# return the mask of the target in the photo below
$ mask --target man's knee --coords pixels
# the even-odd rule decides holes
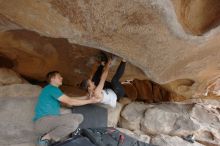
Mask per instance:
[[[82,114],[72,114],[73,116],[74,121],[77,123],[79,123],[79,124],[83,122],[84,118]]]
[[[84,118],[82,114],[72,114],[71,118],[72,116],[72,121],[74,122],[70,122],[69,125],[71,128],[72,126],[74,130],[78,128],[81,123],[82,123]]]
[[[76,114],[75,113],[68,115],[68,116],[67,120],[68,118],[67,122],[69,123],[66,123],[70,126],[74,126],[72,125],[76,126],[83,122],[84,117],[83,116],[82,114]]]

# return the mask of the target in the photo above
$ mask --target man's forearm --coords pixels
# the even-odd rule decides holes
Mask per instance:
[[[85,96],[75,97],[70,97],[73,98],[83,100],[89,99],[89,98],[86,94]]]
[[[95,99],[77,99],[76,97],[72,98],[65,95],[63,95],[57,99],[61,102],[70,106],[77,106],[84,105],[96,102],[96,101],[93,100]],[[84,96],[80,98],[84,98],[87,96]]]
[[[89,104],[93,102],[89,99],[84,99],[86,100],[80,99],[71,99],[69,103],[69,105],[74,106],[79,106]]]

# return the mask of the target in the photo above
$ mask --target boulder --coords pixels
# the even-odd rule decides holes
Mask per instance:
[[[9,146],[36,146],[36,144],[32,143],[22,143],[20,144],[13,144]]]
[[[118,123],[120,116],[121,111],[122,109],[122,105],[119,103],[117,103],[116,108],[108,108],[108,121],[107,126],[110,127],[116,127]]]
[[[148,134],[162,134],[180,136],[186,136],[190,134],[194,134],[197,141],[206,145],[218,145],[220,142],[220,124],[219,107],[210,104],[200,103],[183,104],[179,103],[162,103],[164,104],[156,105],[153,107],[146,110],[144,117],[141,121],[141,131],[142,131]]]
[[[123,107],[131,103],[133,101],[129,98],[125,98],[127,97],[123,98],[125,97],[121,98],[120,97],[119,102]]]
[[[139,132],[133,132],[127,129],[120,128],[116,128],[121,132],[127,134],[127,135],[132,137],[138,140],[146,143],[150,143],[150,136],[147,135]]]
[[[123,105],[117,102],[116,106],[117,107],[113,108],[107,105],[102,104],[98,104],[101,106],[106,108],[108,113],[108,117],[107,126],[110,127],[117,127],[118,122],[120,118],[120,114],[123,106],[121,106]]]
[[[0,68],[0,85],[6,85],[15,84],[19,84],[23,83],[24,78],[23,80],[20,76],[20,75],[13,71],[13,70],[5,68]]]
[[[208,105],[211,105],[216,107],[220,107],[220,100],[214,99],[205,99],[197,98],[193,98],[191,99],[185,100],[181,103],[189,103],[187,104],[192,103],[200,103]]]
[[[35,105],[37,101],[37,98],[41,90],[41,87],[35,85],[25,84],[12,84],[14,85],[1,86],[0,89],[0,130],[0,145],[3,146],[34,146],[34,145],[36,138],[33,126],[33,122],[32,119],[34,115],[34,111]],[[61,114],[66,114],[71,112],[71,110],[67,108],[61,108]]]
[[[141,130],[147,133],[156,134],[160,133],[165,134],[181,134],[189,134],[194,131],[199,129],[199,126],[191,121],[188,114],[190,110],[193,106],[193,104],[188,104],[168,103],[163,103],[165,104],[160,104],[149,109],[147,109],[144,115],[144,119],[142,119],[141,126]]]
[[[33,143],[36,139],[34,132],[32,119],[34,115],[34,108],[37,100],[37,96],[38,96],[41,90],[41,87],[35,85],[27,84],[11,84],[13,85],[9,85],[1,86],[0,89],[0,130],[0,145],[21,146],[32,146]]]
[[[157,137],[152,138],[151,143],[152,144],[160,146],[206,146],[204,145],[203,145],[199,143],[195,142],[196,143],[192,143],[188,142],[177,136],[160,135],[155,136]]]
[[[28,97],[36,97],[40,94],[41,88],[40,86],[28,84],[11,84],[13,85],[1,86],[0,87],[0,98],[17,97],[15,98]]]
[[[157,83],[165,84],[180,79],[192,79],[194,83],[199,83],[204,80],[208,81],[211,77],[219,75],[219,62],[220,31],[219,22],[220,2],[216,0],[211,1],[207,0],[200,1],[184,0],[145,0],[139,1],[127,0],[126,3],[122,0],[102,1],[97,0],[89,1],[85,1],[77,0],[73,1],[53,0],[36,1],[30,0],[25,0],[21,2],[16,0],[8,1],[0,0],[0,51],[1,61],[5,60],[7,64],[23,75],[36,79],[44,80],[45,74],[53,69],[60,70],[64,76],[66,84],[74,85],[80,82],[83,78],[88,77],[92,62],[91,56],[95,56],[100,49],[127,59],[131,64],[136,65],[124,73],[130,79],[136,77],[140,78],[140,76],[150,79]],[[192,94],[191,89],[187,86],[182,86],[177,89],[180,92],[187,90],[187,96]],[[161,95],[157,86],[153,92]],[[97,50],[90,50],[95,47]],[[163,96],[158,96],[159,100]]]
[[[138,102],[131,102],[133,103],[129,104],[126,106],[125,107],[121,113],[120,126],[120,127],[131,130],[131,131],[135,130],[139,130],[140,128],[140,122],[143,117],[144,113],[144,112],[147,108],[147,107],[144,103]]]
[[[191,112],[191,119],[196,123],[200,125],[200,130],[195,133],[196,139],[197,140],[206,145],[210,145],[217,146],[219,143],[220,145],[220,107],[218,107],[208,104],[203,104],[199,103],[201,104],[196,104],[193,108]]]
[[[1,107],[0,114],[0,141],[0,145],[15,145],[17,146],[19,144],[23,145],[23,143],[32,143],[36,140],[36,136],[35,136],[33,127],[33,123],[32,119],[34,115],[34,109],[37,97],[27,97],[11,98],[5,97],[7,98],[0,98],[0,109]]]

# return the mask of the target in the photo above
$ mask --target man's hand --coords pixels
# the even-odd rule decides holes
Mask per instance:
[[[94,98],[87,99],[83,99],[71,98],[65,95],[63,95],[59,97],[59,101],[63,103],[68,104],[70,106],[79,106],[93,103],[97,103],[100,102],[100,99]]]

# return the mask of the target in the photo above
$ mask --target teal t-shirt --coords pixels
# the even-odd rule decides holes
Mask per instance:
[[[57,87],[50,84],[47,85],[47,86],[43,88],[38,98],[38,100],[35,109],[35,115],[33,119],[33,121],[35,121],[45,116],[51,115],[54,116],[60,115],[60,103],[58,99],[59,97],[63,95],[63,92]]]

